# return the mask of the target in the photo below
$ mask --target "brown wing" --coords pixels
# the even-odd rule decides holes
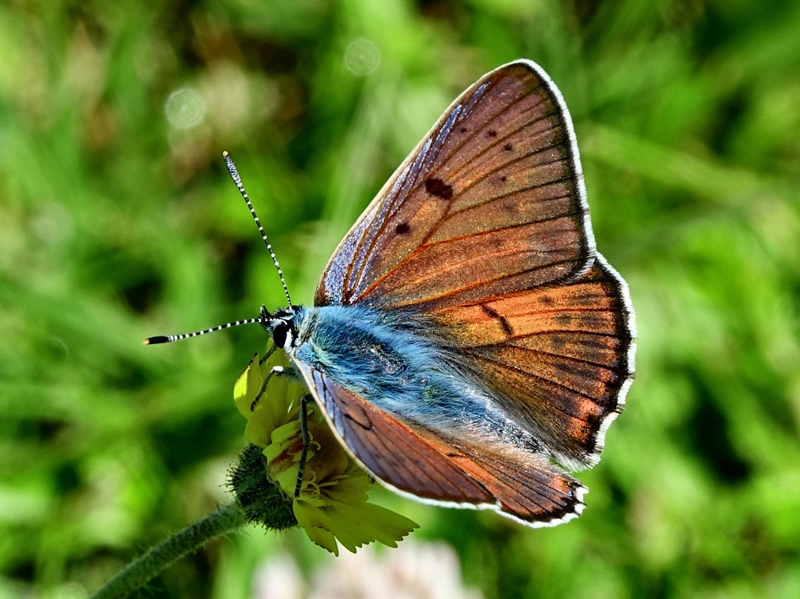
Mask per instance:
[[[503,66],[483,77],[456,100],[388,182],[341,243],[326,268],[316,292],[315,305],[363,303],[386,309],[413,306],[420,309],[442,308],[573,278],[588,269],[595,254],[580,166],[570,115],[557,88],[537,64],[523,60]]]
[[[556,286],[531,289],[470,304],[443,309],[433,315],[443,331],[442,343],[457,350],[485,386],[516,422],[527,429],[565,466],[579,468],[594,465],[602,449],[605,430],[624,405],[624,397],[633,375],[635,325],[626,284],[599,254],[595,266],[578,280]]]
[[[435,503],[493,509],[531,526],[555,525],[578,515],[583,508],[582,497],[586,489],[573,478],[549,464],[545,457],[515,449],[489,446],[473,446],[461,441],[444,438],[429,430],[398,420],[344,389],[318,371],[302,363],[295,362],[309,387],[324,407],[323,411],[333,429],[357,461],[377,479],[389,486],[414,498]]]

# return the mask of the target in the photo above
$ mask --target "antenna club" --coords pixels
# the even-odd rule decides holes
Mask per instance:
[[[231,177],[239,190],[244,195],[244,190],[242,186],[240,176],[236,167],[227,151],[223,151],[223,157],[226,163],[227,168]]]

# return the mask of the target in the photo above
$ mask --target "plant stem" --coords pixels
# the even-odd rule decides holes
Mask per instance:
[[[122,599],[141,587],[180,558],[197,549],[213,538],[234,531],[247,523],[245,513],[236,501],[222,507],[170,537],[133,561],[109,581],[94,595],[91,599]]]

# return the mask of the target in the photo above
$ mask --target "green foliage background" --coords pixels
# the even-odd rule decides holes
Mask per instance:
[[[583,517],[557,529],[527,530],[491,513],[437,509],[383,494],[382,502],[422,523],[416,539],[444,539],[459,552],[466,582],[490,597],[800,597],[800,191],[800,3],[745,0],[404,1],[248,0],[137,2],[16,1],[0,4],[0,596],[79,597],[91,592],[137,552],[226,502],[225,472],[243,442],[243,422],[230,401],[233,380],[267,339],[257,327],[244,327],[190,342],[152,348],[139,343],[147,335],[195,330],[283,305],[281,289],[265,250],[220,160],[223,148],[233,155],[280,257],[295,299],[310,303],[317,276],[335,245],[369,200],[451,100],[485,71],[521,56],[536,60],[553,76],[571,108],[581,148],[598,247],[629,282],[639,320],[638,373],[624,414],[612,427],[600,467],[579,476],[591,489]],[[151,597],[248,597],[259,561],[279,550],[293,553],[307,576],[334,559],[296,532],[277,536],[253,529],[184,560],[154,581]]]

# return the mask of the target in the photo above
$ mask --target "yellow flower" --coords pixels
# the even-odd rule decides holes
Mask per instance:
[[[268,375],[275,366],[289,368],[288,359],[282,350],[275,348],[261,362],[256,354],[234,386],[234,398],[237,408],[248,420],[245,436],[249,442],[262,448],[267,461],[267,478],[291,501],[295,518],[312,541],[338,556],[338,542],[354,554],[359,547],[374,541],[393,547],[418,525],[412,521],[383,507],[368,503],[368,492],[373,480],[345,450],[331,431],[318,406],[313,403],[307,405],[309,445],[299,497],[294,495],[303,445],[300,422],[300,399],[309,392],[300,380],[289,376],[272,376],[254,405]]]

